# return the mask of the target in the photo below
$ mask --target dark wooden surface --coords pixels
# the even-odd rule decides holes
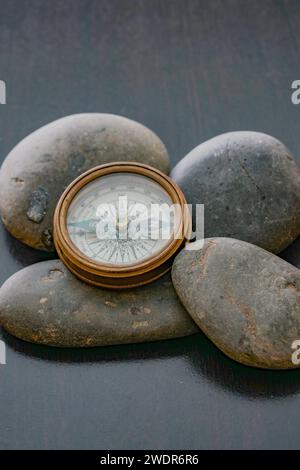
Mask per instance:
[[[38,127],[61,116],[81,112],[108,112],[125,115],[145,124],[158,133],[167,146],[174,164],[198,143],[225,131],[247,129],[267,132],[282,140],[300,158],[300,107],[291,103],[291,81],[300,78],[300,2],[296,0],[97,0],[0,0],[0,79],[7,83],[7,105],[0,105],[0,156],[1,160],[19,140]],[[201,334],[185,339],[149,344],[81,350],[58,350],[27,344],[1,332],[1,337],[7,344],[7,365],[0,367],[0,449],[117,449],[165,449],[300,448],[300,371],[272,372],[243,367],[226,358]],[[22,267],[43,259],[43,255],[23,246],[11,238],[0,225],[0,283]],[[300,241],[284,255],[300,266]]]

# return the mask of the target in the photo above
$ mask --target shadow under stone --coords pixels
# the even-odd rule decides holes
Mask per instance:
[[[296,267],[300,269],[300,237],[298,237],[292,244],[279,254],[279,256]]]
[[[104,363],[140,362],[146,360],[160,360],[182,357],[192,374],[209,381],[228,392],[248,397],[252,399],[276,399],[300,393],[300,370],[275,371],[248,367],[234,361],[226,356],[202,333],[179,339],[175,339],[149,343],[132,344],[91,348],[55,348],[28,343],[13,337],[2,329],[2,337],[8,347],[19,353],[29,357],[52,362],[56,362],[65,364]]]
[[[1,231],[3,232],[2,237],[10,255],[13,258],[23,267],[39,262],[58,258],[57,253],[45,252],[29,247],[13,237],[6,229],[1,222]]]

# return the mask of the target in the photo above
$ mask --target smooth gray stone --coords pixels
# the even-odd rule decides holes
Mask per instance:
[[[142,287],[120,291],[106,290],[90,286],[76,279],[58,259],[35,264],[21,270],[9,278],[0,289],[0,324],[11,334],[23,340],[58,347],[87,347],[160,340],[186,336],[198,332],[198,328],[187,313],[177,297],[169,274],[154,283]]]
[[[249,243],[229,238],[211,238],[205,240],[203,248],[194,251],[182,250],[175,259],[172,270],[172,278],[174,286],[183,304],[194,320],[207,336],[229,357],[246,365],[271,369],[288,369],[300,366],[292,362],[292,354],[300,356],[297,352],[300,348],[300,343],[294,350],[292,346],[293,342],[300,339],[300,271],[295,267],[275,255]]]
[[[231,237],[250,242],[275,253],[279,253],[292,242],[300,233],[300,169],[290,152],[283,144],[274,138],[265,134],[254,132],[241,131],[223,134],[207,141],[197,147],[178,163],[172,171],[170,176],[181,186],[189,204],[204,204],[205,218],[204,231],[206,237]]]
[[[52,228],[52,221],[55,207],[62,192],[75,178],[88,169],[106,163],[117,161],[133,161],[147,164],[167,173],[169,168],[169,156],[163,143],[151,130],[136,122],[120,116],[92,113],[68,116],[53,122],[39,129],[20,142],[7,156],[0,170],[0,211],[3,222],[10,233],[18,239],[28,245],[41,250],[53,251]]]

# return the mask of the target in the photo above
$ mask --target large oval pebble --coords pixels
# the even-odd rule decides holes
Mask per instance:
[[[169,274],[152,284],[142,287],[121,291],[111,291],[89,286],[76,279],[59,260],[51,260],[32,265],[18,272],[9,278],[0,289],[0,324],[10,333],[24,340],[51,346],[66,347],[86,347],[160,340],[185,336],[199,331],[197,327],[181,304],[175,292]]]
[[[55,207],[60,196],[67,185],[83,172],[98,165],[115,161],[134,161],[144,163],[157,168],[167,174],[169,166],[169,158],[165,147],[161,141],[151,130],[136,122],[120,116],[92,113],[73,115],[57,120],[39,129],[24,139],[12,150],[3,163],[0,173],[0,209],[2,220],[11,234],[23,242],[35,248],[49,251],[53,251],[52,228],[52,220]]]
[[[300,366],[300,271],[290,264],[275,255],[249,243],[228,238],[212,238],[206,239],[202,249],[194,250],[184,250],[176,257],[172,270],[173,283],[182,302],[194,320],[207,336],[226,354],[233,359],[247,365],[273,369],[287,369]]]
[[[175,166],[171,173],[171,177],[179,184],[190,204],[204,204],[205,218],[204,232],[206,237],[217,237],[221,236],[241,239],[257,245],[275,253],[279,252],[291,243],[300,233],[300,170],[289,150],[280,142],[274,138],[265,134],[254,132],[240,132],[227,133],[213,138],[195,148]]]

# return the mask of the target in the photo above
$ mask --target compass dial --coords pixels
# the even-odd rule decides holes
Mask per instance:
[[[148,177],[140,174],[125,172],[119,173],[118,172],[99,177],[85,185],[75,196],[68,209],[66,223],[69,236],[74,245],[87,257],[96,262],[113,265],[128,265],[138,263],[159,253],[168,245],[176,230],[180,219],[173,205],[173,201],[165,189],[155,181]]]

